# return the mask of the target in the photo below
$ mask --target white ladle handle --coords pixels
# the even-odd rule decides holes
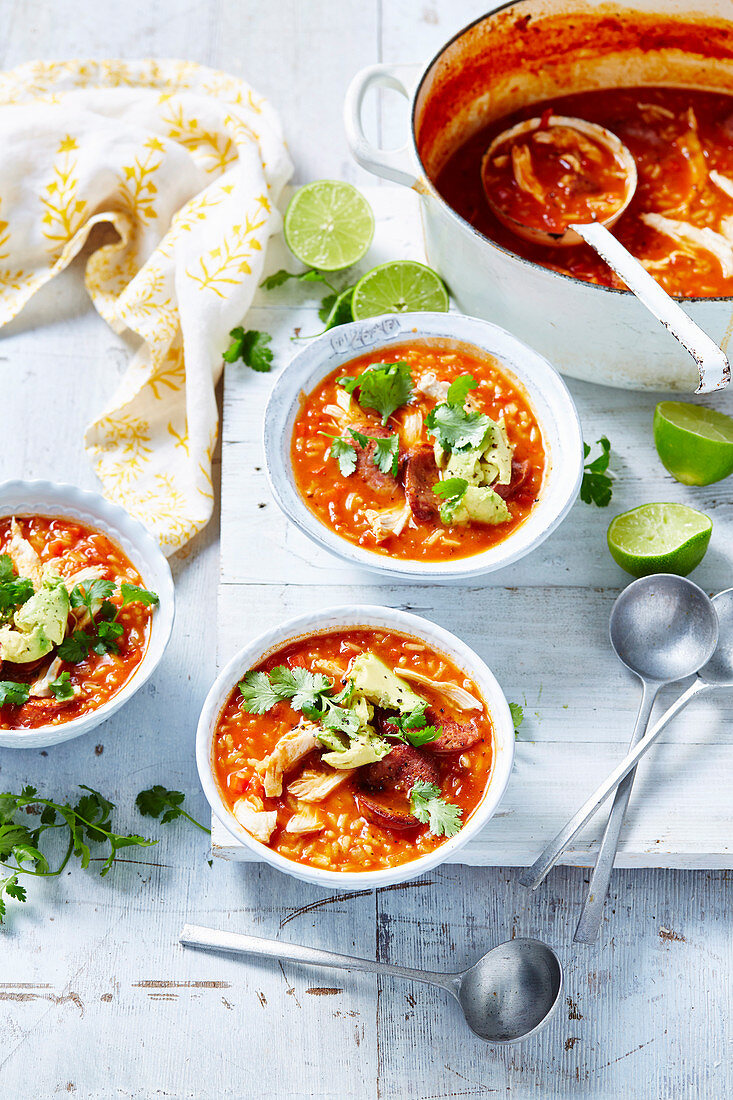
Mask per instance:
[[[181,932],[180,941],[182,945],[220,951],[240,955],[254,955],[324,967],[391,975],[395,977],[437,985],[456,996],[461,975],[443,974],[407,968],[362,958],[349,956],[281,941],[259,938],[237,933],[186,924]]]
[[[613,235],[605,226],[599,223],[574,224],[570,227],[590,245],[614,271],[641,302],[685,348],[697,363],[700,379],[696,393],[709,393],[726,387],[730,380],[730,364],[724,352],[684,311],[679,305]]]
[[[593,944],[597,939],[619,842],[621,830],[628,805],[635,774],[635,768],[619,783],[604,832],[574,938],[575,942]],[[644,737],[660,685],[643,682],[643,689],[639,709],[630,744],[631,749]]]
[[[599,807],[651,747],[668,724],[696,697],[712,687],[698,679],[689,687],[661,717],[652,728],[583,804],[573,817],[549,844],[531,867],[524,870],[518,879],[522,885],[536,889],[556,863],[566,848]]]

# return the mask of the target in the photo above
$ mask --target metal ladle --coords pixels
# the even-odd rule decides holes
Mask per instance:
[[[263,956],[311,965],[381,974],[438,986],[458,1000],[469,1027],[480,1039],[497,1044],[509,1044],[529,1037],[546,1024],[559,1004],[563,983],[562,966],[550,947],[536,940],[519,938],[500,944],[485,954],[467,971],[449,974],[412,969],[282,942],[190,925],[185,925],[179,940],[184,945],[239,954]]]
[[[722,349],[687,315],[679,305],[611,233],[610,229],[627,209],[636,191],[638,180],[636,164],[630,151],[615,134],[600,125],[573,117],[551,115],[548,119],[532,118],[501,132],[492,142],[483,159],[481,173],[486,199],[495,216],[516,235],[537,244],[554,247],[577,245],[581,240],[588,244],[621,279],[648,311],[685,347],[697,364],[700,380],[695,393],[709,393],[727,386],[731,375],[729,361]],[[561,126],[576,130],[609,149],[625,174],[625,188],[623,200],[611,214],[604,220],[570,224],[563,232],[551,232],[528,226],[507,214],[497,202],[487,182],[485,168],[499,147],[541,127],[546,127]]]
[[[675,575],[660,574],[635,581],[623,591],[612,608],[610,631],[612,644],[620,660],[643,681],[642,699],[632,741],[632,750],[547,847],[534,864],[520,875],[520,883],[536,889],[576,834],[613,790],[618,789],[601,845],[575,939],[580,942],[593,942],[596,938],[615,857],[618,840],[631,789],[635,765],[675,715],[698,694],[714,687],[733,686],[733,589],[712,600],[693,582]],[[698,672],[697,679],[644,737],[644,733],[657,692],[663,685]],[[718,609],[722,617],[723,632],[719,632]]]

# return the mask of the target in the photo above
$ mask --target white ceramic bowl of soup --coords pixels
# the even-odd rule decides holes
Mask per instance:
[[[296,878],[329,888],[377,888],[414,878],[446,861],[480,832],[495,813],[504,794],[512,771],[515,746],[514,726],[506,699],[494,675],[473,650],[449,631],[414,614],[386,607],[349,605],[313,612],[285,622],[249,642],[222,669],[206,697],[198,723],[196,747],[197,766],[204,791],[213,812],[229,833],[253,852],[257,858]],[[352,872],[322,869],[288,859],[255,838],[240,825],[221,794],[214,763],[214,737],[221,716],[234,689],[245,673],[288,644],[306,637],[335,630],[370,626],[407,635],[444,655],[476,685],[491,719],[494,737],[492,769],[482,800],[458,833],[426,856],[386,869]]]
[[[524,557],[541,544],[564,519],[578,495],[583,469],[582,433],[577,411],[564,381],[547,360],[500,327],[485,321],[456,314],[427,312],[384,316],[341,326],[324,334],[299,353],[277,380],[267,406],[264,428],[264,445],[266,469],[275,500],[288,518],[315,543],[350,563],[398,579],[413,582],[461,582],[498,570]],[[545,452],[545,473],[539,499],[527,518],[501,542],[484,551],[468,557],[431,562],[394,557],[356,545],[326,526],[307,506],[296,485],[291,456],[293,427],[301,408],[302,394],[309,394],[331,372],[365,353],[378,352],[389,356],[391,345],[420,342],[458,345],[478,356],[494,356],[509,382],[525,394],[541,430]]]
[[[629,291],[585,282],[516,255],[477,231],[445,201],[433,183],[452,153],[481,127],[522,107],[586,90],[651,85],[685,86],[729,93],[733,85],[733,58],[729,46],[733,30],[733,3],[723,0],[510,0],[457,32],[426,65],[378,64],[358,72],[347,92],[344,114],[348,142],[355,160],[369,172],[417,191],[420,200],[428,262],[442,274],[462,311],[501,323],[548,357],[561,373],[592,382],[633,389],[693,391],[699,382],[695,361]],[[383,86],[402,94],[408,141],[402,149],[380,149],[367,137],[362,122],[362,105],[368,93]],[[731,298],[682,298],[685,311],[724,349],[730,340]]]
[[[122,688],[99,708],[66,722],[22,730],[0,730],[0,747],[33,748],[49,747],[73,739],[94,729],[122,707],[141,689],[157,667],[166,649],[173,625],[175,606],[174,587],[169,565],[158,545],[145,527],[122,508],[96,493],[71,486],[43,481],[8,481],[0,485],[0,517],[37,515],[76,521],[102,533],[119,546],[140,574],[144,587],[158,594],[161,603],[153,612],[147,646],[142,660]]]

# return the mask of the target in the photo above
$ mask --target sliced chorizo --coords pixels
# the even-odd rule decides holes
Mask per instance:
[[[351,440],[356,453],[356,473],[365,483],[368,487],[377,493],[391,497],[396,495],[398,490],[398,479],[390,472],[385,474],[374,462],[375,440],[388,438],[395,433],[379,425],[360,425],[356,429],[360,433],[369,437],[368,443],[364,447],[356,438]],[[398,470],[400,460],[398,457]]]
[[[406,496],[414,517],[421,522],[435,522],[439,519],[440,499],[432,489],[440,479],[439,472],[433,450],[429,447],[422,447],[407,456],[404,472],[404,487]]]
[[[360,813],[371,822],[379,826],[401,831],[417,827],[419,823],[415,817],[407,810],[400,810],[392,805],[388,805],[360,792],[357,796],[357,802]]]
[[[430,715],[430,722],[441,729],[441,734],[439,738],[425,744],[425,748],[430,752],[440,756],[463,752],[477,744],[481,740],[482,735],[475,722],[461,723],[452,719],[445,719],[441,720],[439,716]]]
[[[409,792],[414,784],[419,781],[430,783],[437,783],[439,779],[439,765],[419,749],[405,743],[396,743],[388,754],[379,761],[365,766],[361,769],[360,778],[363,785],[374,790],[396,790]]]
[[[526,460],[520,461],[512,459],[511,478],[509,485],[493,485],[494,491],[505,500],[509,500],[513,499],[526,489],[530,476],[530,462]]]

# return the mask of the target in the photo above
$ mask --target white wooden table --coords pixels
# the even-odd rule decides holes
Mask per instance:
[[[561,867],[534,898],[518,886],[512,869],[446,866],[402,887],[340,895],[314,889],[258,865],[207,864],[207,840],[179,823],[164,831],[150,823],[161,843],[103,879],[74,869],[52,884],[34,883],[26,906],[15,906],[0,934],[0,1078],[4,1097],[146,1098],[436,1098],[505,1095],[524,1098],[722,1098],[733,1092],[730,985],[733,909],[725,871],[619,870],[598,948],[571,947],[586,873]],[[377,60],[420,61],[484,7],[468,0],[269,0],[191,4],[65,0],[5,1],[0,28],[3,67],[40,57],[182,55],[244,75],[281,110],[300,180],[329,175],[369,182],[349,161],[340,123],[342,93],[354,69]],[[123,828],[145,827],[132,805],[137,791],[157,781],[187,791],[193,812],[206,815],[192,759],[195,716],[215,670],[218,520],[174,561],[179,615],[170,649],[151,685],[97,733],[51,751],[0,752],[0,789],[31,782],[47,792],[71,794],[76,783],[89,782],[117,801]],[[113,390],[130,350],[88,308],[77,269],[50,286],[0,337],[0,477],[47,477],[94,485],[81,448],[82,427]],[[431,968],[464,966],[497,939],[536,934],[557,946],[567,967],[567,1002],[550,1028],[535,1041],[506,1051],[484,1046],[465,1032],[457,1008],[426,987],[399,987],[361,975],[312,972],[183,951],[176,942],[185,919]],[[522,659],[497,653],[493,662],[510,693],[526,693],[530,718],[525,736],[544,752],[558,740],[568,705],[568,726],[580,729],[618,698],[618,724],[597,730],[602,753],[629,728],[634,690],[606,656],[598,633],[592,646],[577,647],[560,683],[554,654],[542,686],[524,681]],[[591,539],[591,515],[580,513],[577,530],[585,559],[576,585],[569,574],[564,589],[570,625],[598,631],[623,576],[609,570],[601,544]],[[623,395],[572,384],[594,439],[613,410],[629,408],[617,497],[620,507],[634,502],[632,433],[648,448],[647,417],[652,398],[625,405]],[[707,729],[724,740],[723,711],[702,708],[660,752],[682,752],[689,768],[699,768]],[[273,582],[256,615],[263,624],[288,614],[301,595]],[[719,587],[729,564],[722,549],[698,573],[701,584]],[[570,568],[558,540],[543,553],[543,567]],[[418,608],[445,621],[445,606],[421,589]],[[389,99],[377,124],[385,136],[398,137]],[[470,641],[481,643],[478,627],[463,610],[457,626]],[[681,760],[660,755],[674,793]],[[247,605],[231,603],[226,648],[235,645],[234,614]],[[717,834],[725,844],[727,819],[721,802]],[[730,755],[723,753],[716,773],[731,775]],[[501,586],[532,583],[521,570]],[[669,802],[669,832],[680,833]]]

